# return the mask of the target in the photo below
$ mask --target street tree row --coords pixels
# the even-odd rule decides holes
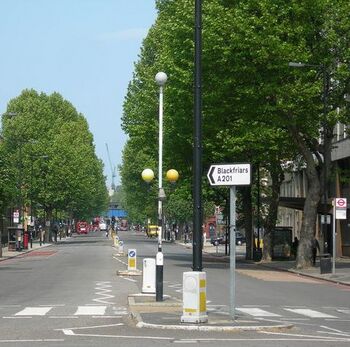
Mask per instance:
[[[31,90],[24,90],[19,96],[9,101],[6,113],[2,117],[2,140],[0,144],[1,176],[0,183],[2,211],[11,206],[33,207],[33,211],[45,211],[47,219],[51,219],[53,212],[67,218],[85,219],[98,215],[107,208],[108,197],[102,163],[96,156],[93,141],[93,137],[88,127],[88,123],[82,114],[78,113],[71,103],[63,99],[59,93],[48,95]]]
[[[349,123],[349,112],[343,96],[349,92],[350,26],[348,19],[350,4],[347,0],[280,1],[262,0],[247,1],[203,0],[203,52],[202,56],[203,124],[203,198],[206,203],[221,203],[227,198],[227,190],[210,188],[205,178],[205,174],[211,163],[251,162],[253,167],[255,183],[257,170],[269,177],[271,184],[264,193],[268,195],[261,210],[264,230],[264,260],[271,259],[271,231],[276,224],[280,187],[287,164],[293,162],[293,170],[298,166],[306,171],[308,182],[308,192],[305,200],[297,263],[298,268],[311,265],[311,241],[315,232],[318,205],[324,192],[323,175],[331,177],[331,140],[336,122]],[[126,207],[132,217],[140,220],[156,213],[157,184],[146,187],[139,176],[146,166],[156,171],[158,150],[158,88],[153,78],[158,71],[166,72],[169,78],[165,87],[164,112],[164,169],[175,168],[180,172],[180,179],[174,190],[168,189],[168,212],[176,221],[190,220],[192,213],[193,94],[194,48],[194,6],[191,0],[161,0],[157,2],[158,16],[144,41],[124,103],[123,128],[130,138],[124,149],[122,165],[120,169]],[[252,247],[252,229],[257,219],[257,187],[254,185],[240,189],[240,212],[246,231],[249,258]],[[289,62],[302,62],[309,65],[298,65],[290,66]]]

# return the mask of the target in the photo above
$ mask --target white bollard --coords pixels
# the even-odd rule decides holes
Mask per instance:
[[[118,241],[119,243],[119,237],[116,235],[114,235],[113,238],[114,243],[114,247],[118,247],[119,245]]]
[[[120,254],[124,254],[124,243],[123,241],[119,241],[118,244],[118,253]]]
[[[148,293],[155,294],[156,269],[155,260],[154,258],[147,258],[143,259],[143,276],[142,289],[142,293]]]
[[[204,323],[208,321],[208,316],[206,310],[206,273],[193,271],[194,272],[183,272],[183,314],[181,317],[181,322],[192,323]]]

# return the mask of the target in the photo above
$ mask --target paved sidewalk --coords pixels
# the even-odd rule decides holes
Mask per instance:
[[[42,243],[41,247],[40,244],[40,242],[36,240],[35,240],[32,245],[32,248],[31,248],[29,243],[28,248],[29,249],[24,249],[20,251],[8,251],[8,247],[7,246],[2,248],[2,257],[0,257],[0,262],[9,259],[14,258],[21,255],[43,248],[47,247],[52,245],[52,243]],[[58,242],[61,242],[65,239],[63,239]]]
[[[330,273],[322,274],[320,272],[320,265],[318,259],[315,267],[300,270],[295,268],[295,260],[274,260],[268,263],[262,262],[255,262],[255,266],[267,267],[275,270],[292,272],[300,275],[341,284],[350,286],[350,258],[342,258],[336,258],[335,274]],[[229,256],[226,256],[224,250],[224,246],[218,246],[218,254],[216,251],[216,246],[206,245],[203,251],[203,259],[206,260],[216,261],[229,262]],[[244,251],[245,246],[237,247],[238,252],[237,263],[242,262],[254,263],[253,261],[245,260],[244,255],[238,250]]]

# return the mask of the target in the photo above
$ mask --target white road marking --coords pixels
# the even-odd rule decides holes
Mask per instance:
[[[80,317],[74,316],[50,316],[47,318],[54,319],[77,319]]]
[[[350,314],[350,309],[337,309],[337,311],[345,314]]]
[[[92,316],[93,315],[104,315],[106,310],[107,306],[78,306],[78,310],[73,314],[77,316],[80,315],[88,315]]]
[[[27,318],[31,319],[33,317],[25,316],[21,317],[21,316],[16,317],[12,316],[4,316],[1,318],[6,319],[29,319]]]
[[[126,265],[129,265],[125,262],[121,260],[120,259],[113,256],[113,258],[124,265],[128,266]]]
[[[256,317],[280,317],[280,315],[270,312],[263,310],[259,308],[235,308],[239,311],[250,315]]]
[[[319,340],[317,341],[350,341],[350,339],[346,339],[342,338],[334,337],[331,338],[332,340],[328,337],[323,336],[307,335],[299,334],[295,334],[279,332],[260,331],[259,333],[272,335],[276,335],[289,336],[303,338],[311,338]]]
[[[49,304],[43,305],[43,304],[38,306],[43,307],[63,307],[66,305],[64,304]]]
[[[309,309],[295,309],[285,308],[285,310],[302,315],[312,318],[336,318],[338,317],[334,316],[328,314],[313,310]]]
[[[137,280],[130,278],[129,278],[122,276],[118,276],[121,278],[128,281],[133,282],[137,282]]]
[[[64,339],[39,339],[35,340],[0,340],[0,343],[5,342],[3,343],[14,342],[64,342]]]
[[[52,308],[53,307],[27,307],[24,309],[16,313],[15,316],[43,316],[47,314]]]
[[[108,304],[113,304],[113,302],[108,301],[109,299],[114,298],[114,295],[108,294],[112,292],[112,290],[110,289],[112,286],[110,281],[103,281],[101,282],[96,282],[96,285],[95,290],[97,290],[96,295],[101,296],[98,298],[92,300],[99,303]]]

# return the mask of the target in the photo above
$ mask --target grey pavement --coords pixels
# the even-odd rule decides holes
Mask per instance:
[[[137,295],[129,293],[128,298],[128,307],[136,327],[143,328],[200,331],[226,332],[249,331],[284,331],[293,328],[293,324],[285,322],[261,319],[249,319],[245,316],[238,313],[237,312],[234,319],[227,315],[214,312],[208,311],[208,322],[199,324],[181,323],[182,307],[182,302],[173,297],[164,296],[163,302],[156,302],[154,295]],[[277,271],[283,271],[297,273],[303,276],[307,276],[322,280],[331,281],[343,285],[350,286],[350,259],[346,258],[338,258],[336,262],[336,274],[320,274],[319,262],[314,268],[299,270],[295,269],[295,261],[273,261],[269,263],[246,261],[244,258],[244,246],[237,247],[237,263],[246,262],[252,263],[263,272],[267,268]],[[207,244],[203,250],[203,260],[207,262],[229,262],[229,256],[225,255],[225,250],[224,246],[217,247]],[[10,252],[5,248],[3,251],[3,256],[0,261],[14,257],[49,246],[51,244],[44,244],[41,246],[35,242],[32,248],[18,252]],[[191,248],[191,244],[183,244],[184,247]],[[142,280],[139,275],[138,280]]]

